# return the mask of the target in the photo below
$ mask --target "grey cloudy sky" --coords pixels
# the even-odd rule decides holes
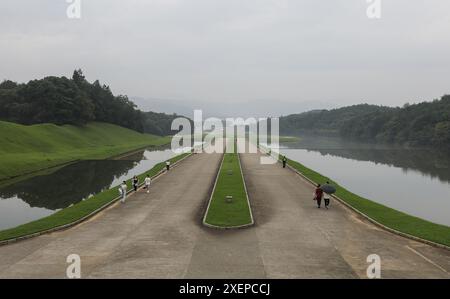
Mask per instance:
[[[82,18],[78,21],[66,17],[66,0],[1,0],[0,5],[0,80],[7,78],[22,82],[50,75],[71,75],[74,68],[83,68],[88,80],[98,79],[111,86],[114,92],[146,98],[171,99],[188,103],[198,101],[207,103],[204,108],[212,108],[225,103],[259,103],[260,108],[280,103],[291,112],[304,102],[339,106],[362,102],[393,105],[432,99],[450,92],[450,0],[382,0],[382,19],[369,20],[366,14],[367,0],[126,0],[82,0]]]

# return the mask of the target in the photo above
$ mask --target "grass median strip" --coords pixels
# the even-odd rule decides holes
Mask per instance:
[[[337,190],[335,195],[351,206],[379,223],[397,231],[426,240],[448,246],[450,246],[450,227],[433,223],[420,218],[409,215],[357,195],[349,191],[330,179],[315,171],[306,167],[299,162],[288,159],[287,163],[313,182],[322,184],[328,181],[335,186]]]
[[[241,168],[238,153],[225,153],[218,175],[216,184],[211,197],[204,221],[206,225],[223,228],[230,228],[244,226],[253,224],[253,221]]]
[[[68,224],[72,223],[88,215],[114,200],[118,198],[118,185],[107,190],[97,194],[92,197],[87,199],[67,208],[61,210],[47,217],[13,228],[1,231],[0,232],[0,241],[9,240],[45,231]],[[141,183],[143,181],[147,174],[153,177],[165,168],[165,161],[155,165],[152,169],[138,176]],[[168,160],[173,164],[190,154],[189,153],[183,153]],[[127,181],[128,190],[131,190],[131,179]]]

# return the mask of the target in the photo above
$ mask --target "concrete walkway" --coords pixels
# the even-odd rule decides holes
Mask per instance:
[[[205,228],[200,224],[210,191],[221,159],[221,155],[198,154],[192,156],[153,183],[150,194],[142,192],[132,195],[124,205],[117,204],[87,222],[68,230],[0,247],[0,278],[65,278],[67,265],[66,256],[74,253],[81,256],[82,278],[307,278],[311,277],[324,278],[331,277],[342,278],[365,277],[367,255],[377,253],[382,258],[382,277],[429,277],[450,278],[450,252],[404,239],[378,229],[336,203],[327,211],[315,208],[311,198],[313,188],[292,172],[277,165],[260,165],[258,154],[245,154],[241,156],[246,180],[257,226],[248,229],[221,231]]]
[[[369,254],[378,254],[381,259],[381,274],[383,278],[450,278],[450,251],[433,247],[397,236],[380,229],[335,201],[331,202],[330,209],[318,209],[313,199],[314,186],[289,169],[283,169],[281,164],[263,165],[259,164],[259,155],[244,154],[241,159],[257,225],[255,229],[259,245],[259,251],[264,264],[267,277],[276,278],[347,278],[358,277],[365,278],[368,264],[366,260]]]

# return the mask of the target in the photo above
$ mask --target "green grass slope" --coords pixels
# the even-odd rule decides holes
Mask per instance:
[[[7,122],[0,121],[0,180],[2,180],[55,166],[60,164],[83,159],[101,159],[106,158],[147,146],[160,146],[170,142],[170,138],[144,134],[111,124],[94,122],[81,127],[69,125],[59,126],[51,124],[43,124],[28,126]]]

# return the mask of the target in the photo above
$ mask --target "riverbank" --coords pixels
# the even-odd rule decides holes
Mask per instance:
[[[51,168],[60,165],[79,160],[92,159],[103,159],[116,156],[149,146],[161,146],[169,143],[171,138],[144,134],[111,124],[95,122],[79,127],[70,125],[58,126],[51,124],[44,124],[28,126],[7,122],[0,121],[0,153],[2,160],[0,167],[0,181],[6,180]]]
[[[0,232],[0,241],[10,240],[40,233],[69,225],[92,215],[113,203],[118,199],[118,185],[95,195],[70,207],[63,209],[47,217],[13,228],[1,231]],[[165,170],[165,161],[156,165],[151,169],[138,176],[140,182],[143,182],[147,174],[154,178],[155,177]],[[187,157],[191,153],[184,153],[168,160],[172,165]],[[131,179],[127,180],[128,190],[132,189]]]
[[[389,229],[414,237],[429,241],[449,247],[450,245],[450,227],[430,222],[420,218],[412,216],[360,196],[344,188],[329,178],[305,166],[298,162],[288,158],[287,164],[302,175],[315,184],[320,183],[322,184],[328,181],[337,187],[336,196],[352,208]]]

